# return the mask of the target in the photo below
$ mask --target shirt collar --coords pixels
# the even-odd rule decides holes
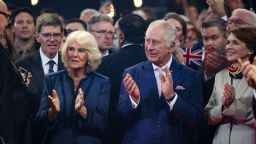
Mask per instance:
[[[134,45],[133,43],[127,43],[123,45],[122,48],[127,46]]]
[[[57,53],[53,59],[49,59],[42,51],[42,49],[40,46],[39,53],[40,51],[40,56],[42,61],[42,65],[47,65],[47,64],[49,60],[52,60],[56,63],[54,64],[58,64],[58,51]]]
[[[108,50],[103,54],[102,55],[102,56],[106,56],[109,55],[109,50]]]
[[[170,68],[170,66],[172,62],[172,55],[169,60],[165,66],[164,64],[163,68],[162,66],[161,69],[167,68],[165,67]],[[156,65],[152,63],[153,69],[156,70],[159,68],[161,67],[159,67]]]

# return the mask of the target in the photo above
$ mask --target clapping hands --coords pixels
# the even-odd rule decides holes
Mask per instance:
[[[239,63],[241,67],[241,71],[245,77],[248,84],[250,86],[255,89],[256,89],[256,57],[254,57],[254,60],[253,65],[252,63],[251,65],[249,61],[242,62],[242,61],[243,60],[239,59]]]
[[[173,82],[172,75],[169,69],[167,68],[164,69],[165,73],[166,71],[166,76],[165,78],[163,74],[160,74],[161,85],[161,89],[163,94],[167,100],[168,100],[172,99],[175,95],[173,88]]]
[[[60,103],[56,90],[52,90],[52,94],[49,96],[48,97],[50,105],[50,107],[48,111],[48,117],[49,121],[53,121],[57,116],[60,111]]]
[[[51,96],[48,96],[50,104],[50,110],[49,108],[50,114],[50,120],[53,120],[57,115],[60,111],[61,110],[60,107],[60,103],[59,98],[56,91],[54,89]],[[85,106],[84,105],[84,93],[80,87],[77,95],[77,96],[75,100],[75,111],[77,111],[81,116],[85,118],[87,115],[87,110]]]
[[[234,87],[227,83],[224,85],[224,91],[222,99],[222,104],[223,106],[228,107],[232,104],[235,98],[235,91]]]
[[[52,95],[50,96],[48,96],[50,104],[50,107],[54,113],[54,114],[58,114],[60,111],[60,103],[59,98],[57,94],[56,90],[52,90]]]
[[[75,100],[75,111],[79,113],[83,118],[86,118],[87,116],[87,109],[85,105],[84,104],[84,93],[81,88],[79,88],[77,96]]]
[[[140,93],[139,89],[137,85],[129,73],[127,73],[123,81],[124,86],[127,91],[132,98],[136,103],[138,103],[140,99]]]
[[[84,94],[81,88],[79,88],[77,96],[75,102],[75,110],[78,111],[80,110],[84,103]]]

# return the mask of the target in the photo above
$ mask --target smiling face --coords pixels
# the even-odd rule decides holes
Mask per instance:
[[[226,47],[226,54],[227,60],[233,63],[236,63],[239,57],[240,58],[242,59],[242,61],[249,60],[249,55],[252,54],[252,50],[248,49],[245,43],[241,41],[232,33],[231,33],[228,38],[227,41],[228,41]]]
[[[67,50],[67,55],[69,68],[72,70],[80,70],[84,71],[85,69],[86,64],[87,66],[88,60],[88,53],[86,48],[81,47],[81,45],[76,42],[71,42],[69,45],[68,49]]]
[[[153,26],[147,30],[145,40],[145,52],[148,59],[150,61],[156,65],[160,67],[164,66],[169,60],[173,51],[174,47],[174,45],[168,46],[164,36],[165,36],[166,31],[160,26]]]

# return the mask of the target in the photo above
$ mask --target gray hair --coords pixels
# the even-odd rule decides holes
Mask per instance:
[[[157,20],[155,21],[154,21],[149,25],[147,30],[146,33],[147,35],[148,31],[149,31],[154,27],[160,27],[166,31],[164,35],[164,36],[167,46],[169,46],[173,43],[171,42],[174,42],[176,38],[176,28],[167,22],[168,21],[162,20]]]
[[[92,29],[93,25],[95,25],[97,23],[104,22],[113,24],[113,23],[112,19],[108,16],[104,14],[98,14],[100,15],[95,15],[88,21],[87,26],[88,31],[90,31]]]
[[[80,19],[82,19],[84,15],[96,15],[100,14],[97,10],[88,8],[84,9],[80,14]]]
[[[232,13],[232,15],[236,14],[237,13],[243,13],[241,14],[246,15],[250,17],[247,22],[251,25],[256,27],[256,14],[253,12],[245,9],[237,8],[239,9],[235,9]]]
[[[63,25],[63,20],[59,15],[52,13],[45,13],[41,14],[37,19],[36,24],[36,30],[37,32],[41,32],[42,28],[42,27],[47,26],[60,26],[60,28],[62,33],[64,28]]]

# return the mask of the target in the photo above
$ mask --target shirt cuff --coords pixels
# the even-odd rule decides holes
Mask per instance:
[[[130,101],[131,99],[132,107],[132,108],[136,109],[140,101],[139,99],[138,104],[134,101],[130,95],[129,94]]]
[[[167,102],[170,108],[171,111],[173,108],[174,103],[175,104],[178,97],[178,96],[175,92],[175,95],[173,99],[174,100],[172,100],[168,102]]]

